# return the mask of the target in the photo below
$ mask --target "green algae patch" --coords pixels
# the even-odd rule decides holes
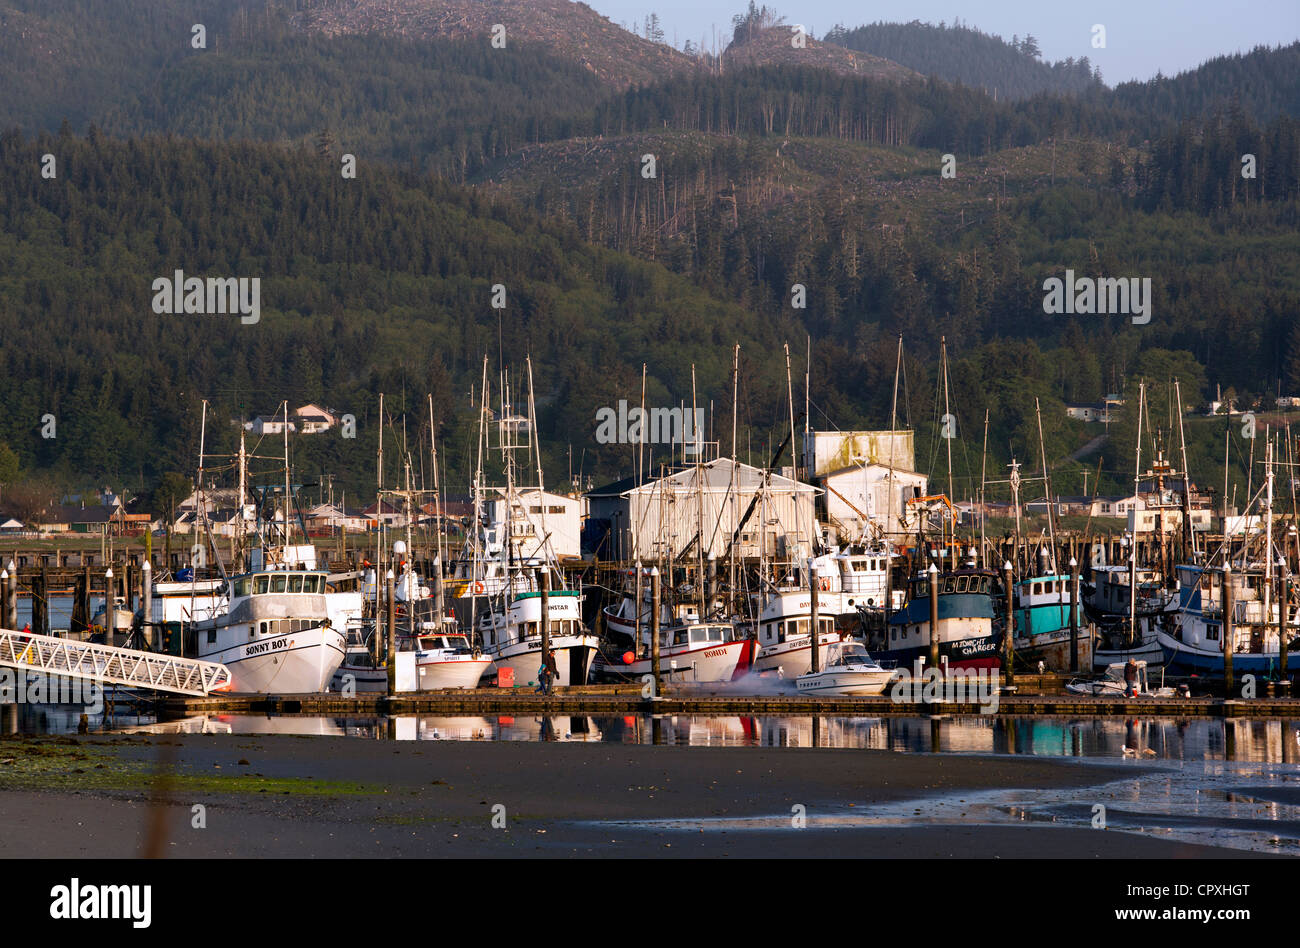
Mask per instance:
[[[165,776],[159,785],[165,783],[165,790],[174,793],[216,793],[286,795],[338,796],[382,794],[386,789],[379,786],[341,781],[326,781],[307,778],[269,778],[246,775],[221,776],[181,774],[172,773]]]
[[[381,786],[345,781],[331,781],[299,777],[271,777],[238,773],[222,774],[200,773],[184,765],[160,769],[158,763],[145,757],[126,757],[120,744],[61,739],[11,742],[0,745],[0,790],[93,792],[100,791],[131,791],[149,794],[212,794],[221,793],[266,796],[307,796],[320,797],[382,794],[388,791]]]

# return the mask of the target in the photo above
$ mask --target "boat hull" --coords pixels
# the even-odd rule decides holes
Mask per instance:
[[[802,639],[762,647],[758,648],[753,661],[753,668],[756,673],[777,673],[786,678],[795,678],[808,672],[811,668],[811,645],[806,634]],[[843,640],[839,633],[828,633],[822,632],[819,638],[820,647],[823,652],[828,647]]]
[[[314,628],[261,637],[254,641],[199,652],[199,659],[225,664],[231,674],[230,693],[268,693],[303,694],[324,692],[345,658],[345,640],[343,634],[328,626],[318,626]]]
[[[810,673],[800,676],[795,683],[799,694],[834,696],[873,696],[882,694],[894,676],[894,672],[882,669],[864,670],[822,671],[815,674]]]
[[[665,649],[660,656],[660,673],[670,680],[712,682],[734,680],[746,668],[741,664],[746,661],[752,649],[752,639],[712,644],[690,649]],[[629,663],[599,665],[600,670],[607,675],[638,677],[652,673],[652,659],[642,658]]]
[[[472,689],[477,687],[480,680],[492,663],[488,658],[456,660],[441,660],[431,659],[423,662],[417,654],[416,666],[420,691],[448,689]]]
[[[594,635],[557,637],[552,643],[558,676],[553,684],[560,687],[586,684],[597,651],[598,641]],[[486,675],[497,676],[503,667],[513,670],[515,685],[536,685],[537,673],[541,663],[541,648],[539,640],[531,639],[526,642],[509,644],[492,656],[492,665]]]
[[[345,662],[334,672],[329,689],[335,692],[343,692],[348,683],[347,676],[351,676],[352,690],[356,693],[374,693],[387,691],[388,679],[386,668],[377,669],[366,665],[352,665]]]
[[[1149,668],[1155,669],[1165,665],[1166,655],[1159,641],[1153,637],[1128,649],[1094,649],[1092,659],[1093,670],[1102,671],[1114,664],[1127,662],[1130,658],[1136,661],[1146,661]]]
[[[949,668],[974,669],[997,669],[1001,667],[1000,644],[995,634],[939,642],[940,665],[946,661]],[[912,667],[917,659],[928,662],[931,653],[928,644],[916,647],[872,650],[872,656],[879,662],[893,662],[899,667]]]
[[[1157,643],[1161,650],[1166,672],[1173,675],[1223,676],[1225,672],[1223,654],[1219,651],[1194,647],[1177,640],[1163,632],[1157,632]],[[1275,677],[1279,670],[1279,657],[1277,652],[1259,653],[1238,653],[1233,654],[1233,675],[1251,674],[1268,678]]]
[[[1071,633],[1069,628],[1035,635],[1028,640],[1017,638],[1014,643],[1017,665],[1035,666],[1041,660],[1049,671],[1071,671]],[[1077,667],[1084,670],[1093,666],[1092,637],[1088,630],[1081,628],[1077,646]]]

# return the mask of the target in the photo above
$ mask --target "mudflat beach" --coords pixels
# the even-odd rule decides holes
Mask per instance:
[[[1130,765],[1052,759],[903,753],[873,750],[655,746],[610,743],[412,742],[319,736],[141,734],[0,738],[0,819],[10,831],[0,836],[0,858],[240,857],[895,857],[1226,858],[1256,853],[1105,829],[1032,820],[999,824],[962,811],[963,795],[1010,789],[1055,791],[1081,812],[1108,800],[1105,785],[1134,776]],[[932,801],[948,802],[942,821],[929,816]],[[863,826],[880,812],[891,817]]]

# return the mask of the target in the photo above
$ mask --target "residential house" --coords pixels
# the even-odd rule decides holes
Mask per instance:
[[[267,416],[259,415],[243,426],[257,436],[274,435],[280,435],[284,434],[286,423],[290,434],[297,430],[293,421],[287,421],[282,416]]]

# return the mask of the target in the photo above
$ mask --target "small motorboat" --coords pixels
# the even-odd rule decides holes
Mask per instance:
[[[1065,686],[1067,692],[1074,695],[1119,698],[1127,697],[1128,689],[1125,679],[1126,662],[1117,662],[1109,665],[1103,674],[1090,679],[1080,678],[1073,679]],[[1187,692],[1171,687],[1164,686],[1151,689],[1148,678],[1147,662],[1143,660],[1134,661],[1137,669],[1135,685],[1136,697],[1151,698],[1176,697]]]
[[[865,696],[882,694],[897,672],[881,667],[859,642],[836,642],[827,646],[825,666],[817,672],[810,671],[796,677],[796,687],[800,694],[836,696]]]

